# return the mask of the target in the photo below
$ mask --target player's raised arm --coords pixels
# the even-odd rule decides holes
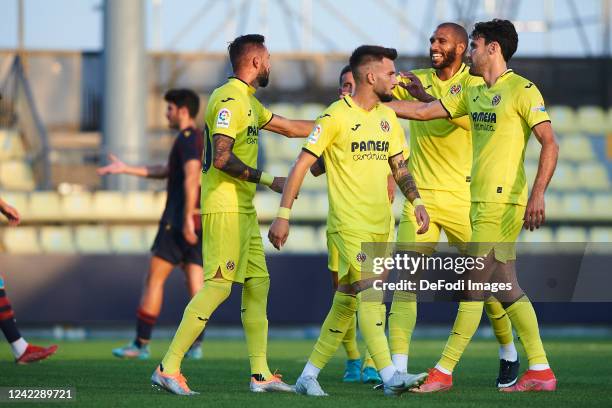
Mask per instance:
[[[276,114],[274,114],[272,118],[263,128],[270,131],[281,134],[289,138],[303,138],[309,135],[314,125],[314,120],[296,120],[288,119]]]
[[[11,206],[0,198],[0,211],[8,220],[10,226],[15,226],[19,224],[20,220],[20,215],[17,209]]]
[[[308,152],[302,151],[290,171],[283,191],[278,215],[271,226],[268,235],[269,239],[276,249],[280,250],[287,240],[289,232],[289,215],[295,198],[298,194],[304,178],[307,172],[316,161],[317,157]]]
[[[553,175],[558,160],[559,146],[551,125],[550,121],[545,121],[538,124],[532,128],[533,133],[542,146],[539,159],[538,169],[527,205],[524,218],[524,228],[532,231],[540,227],[545,222],[545,207],[544,194],[549,183]]]
[[[282,193],[285,181],[285,177],[275,177],[260,170],[248,166],[237,157],[232,151],[235,140],[233,138],[220,134],[213,135],[214,151],[213,165],[216,169],[220,170],[233,177],[254,183],[263,184],[269,186],[274,192]]]
[[[147,178],[160,179],[168,178],[168,166],[166,165],[132,166],[125,163],[113,154],[109,154],[108,159],[110,163],[103,167],[99,167],[96,171],[99,176],[102,176],[110,174],[124,174]]]
[[[399,118],[424,121],[427,120],[443,118],[449,118],[450,116],[439,100],[432,101],[427,103],[418,101],[403,101],[395,100],[390,102],[386,103],[389,107],[393,109]]]
[[[420,234],[427,232],[429,225],[429,216],[421,199],[414,179],[412,175],[409,171],[402,152],[389,158],[389,162],[392,172],[393,177],[404,195],[413,205],[415,209],[415,216],[420,227],[417,233]]]

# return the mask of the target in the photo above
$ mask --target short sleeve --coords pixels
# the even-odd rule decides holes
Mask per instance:
[[[191,160],[195,160],[200,161],[202,157],[202,153],[201,149],[202,143],[199,142],[198,138],[202,137],[195,131],[191,130],[183,131],[180,136],[179,143],[179,153],[181,160],[182,164],[183,164]]]
[[[325,150],[338,135],[339,129],[337,118],[334,118],[332,114],[325,112],[316,120],[314,127],[303,146],[303,149],[311,153],[317,157],[321,156]]]
[[[530,128],[532,128],[538,124],[547,121],[551,121],[547,113],[543,98],[539,90],[533,83],[530,82],[521,88],[520,93],[520,97],[516,98],[517,108],[518,114],[523,118]]]
[[[398,75],[397,77],[398,83],[393,89],[392,93],[394,98],[398,100],[406,100],[410,101],[415,99],[410,95],[408,91],[399,84],[401,82],[406,84],[409,83],[409,80]]]
[[[467,92],[466,87],[459,84],[452,86],[447,95],[446,95],[440,99],[440,102],[443,107],[448,113],[451,118],[456,118],[467,115],[469,112],[467,102]]]
[[[403,128],[396,117],[391,122],[391,130],[392,134],[390,139],[389,150],[389,157],[392,157],[398,154],[403,153],[405,158],[407,157],[405,152],[408,148]]]
[[[245,115],[239,101],[231,97],[227,97],[217,101],[213,111],[215,115],[210,132],[211,135],[220,134],[230,137],[234,139],[236,138],[240,130],[244,128]]]
[[[256,111],[258,119],[258,128],[262,128],[269,123],[273,116],[273,113],[264,106],[259,102],[256,98],[252,106]]]

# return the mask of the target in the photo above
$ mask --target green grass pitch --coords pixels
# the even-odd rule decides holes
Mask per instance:
[[[609,339],[580,341],[576,340],[545,339],[545,346],[558,380],[558,392],[551,393],[501,394],[493,387],[498,365],[496,346],[494,340],[477,340],[471,344],[455,372],[453,389],[444,393],[424,395],[405,394],[399,398],[387,398],[363,384],[343,384],[341,380],[344,362],[343,350],[339,350],[336,356],[320,375],[320,383],[331,396],[319,399],[289,394],[253,394],[248,391],[249,372],[246,348],[243,341],[212,339],[204,342],[204,359],[200,361],[186,361],[182,368],[192,388],[202,394],[194,397],[180,397],[152,389],[149,382],[150,375],[168,345],[168,341],[154,341],[152,345],[152,358],[148,361],[121,361],[111,356],[111,348],[122,345],[121,341],[101,341],[61,342],[59,352],[49,360],[27,366],[16,366],[6,345],[0,348],[0,386],[57,388],[62,387],[76,387],[77,401],[65,404],[57,403],[44,406],[129,407],[186,406],[271,407],[381,407],[408,404],[422,408],[433,406],[474,407],[523,407],[527,405],[538,408],[576,406],[610,406],[612,399],[611,379],[612,343]],[[269,345],[269,362],[272,369],[278,368],[288,382],[294,382],[301,371],[315,340],[270,340]],[[414,372],[425,370],[435,364],[446,339],[433,340],[415,340],[411,346],[410,370]],[[526,358],[521,354],[522,369],[526,368]],[[17,406],[42,406],[41,403],[21,404]]]

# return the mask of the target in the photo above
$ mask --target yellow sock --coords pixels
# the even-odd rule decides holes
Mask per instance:
[[[334,296],[332,306],[321,328],[320,335],[310,356],[309,361],[318,368],[322,369],[333,356],[337,350],[350,324],[350,320],[354,317],[357,309],[357,301],[355,296],[346,294],[337,291]]]
[[[459,303],[458,312],[450,335],[443,351],[442,356],[438,363],[442,367],[448,371],[452,372],[477,329],[481,320],[484,301],[463,301]]]
[[[342,344],[346,352],[347,359],[352,360],[356,360],[361,358],[357,342],[356,335],[356,330],[357,320],[356,316],[352,316],[349,326],[343,339],[342,340]]]
[[[375,289],[369,289],[359,294],[359,296],[365,295],[368,299],[367,301],[359,301],[358,318],[359,328],[366,343],[370,355],[378,371],[384,368],[392,365],[388,344],[384,329],[385,319],[382,314],[381,303],[374,301],[373,293],[367,294],[365,293]]]
[[[376,366],[366,346],[366,353],[364,358],[363,367],[371,367],[375,369],[376,369]],[[386,325],[386,305],[384,304],[380,304],[379,308],[380,318],[383,323],[382,327],[384,332]]]
[[[486,313],[489,318],[494,333],[500,345],[506,345],[514,342],[514,338],[513,340],[512,326],[509,318],[501,303],[495,297],[489,297],[485,302],[484,306]]]
[[[506,311],[526,352],[530,366],[537,364],[548,364],[545,351],[540,337],[537,319],[535,312],[531,303],[527,297],[524,296],[518,300],[507,308]]]
[[[162,361],[163,370],[167,373],[173,374],[180,370],[181,363],[185,354],[206,325],[212,314],[216,309],[229,295],[231,291],[232,282],[221,278],[206,280],[202,288],[191,300],[185,309],[182,320],[176,332],[168,350]]]
[[[241,316],[243,326],[248,350],[251,370],[251,374],[261,374],[266,380],[272,376],[267,363],[267,340],[268,334],[267,303],[270,281],[269,277],[258,277],[245,280],[242,293]]]
[[[389,316],[389,342],[391,354],[401,354],[408,355],[411,338],[416,323],[417,313],[417,309],[416,294],[409,292],[396,290],[394,294]]]

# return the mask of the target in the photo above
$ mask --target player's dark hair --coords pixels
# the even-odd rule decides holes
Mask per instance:
[[[468,45],[468,34],[465,28],[457,23],[451,22],[445,22],[438,25],[437,28],[447,28],[451,29],[454,33],[458,41],[464,44],[467,52]]]
[[[398,55],[396,49],[379,46],[369,45],[362,45],[354,50],[349,61],[349,65],[355,78],[359,76],[359,67],[360,67],[373,61],[382,61],[384,57],[392,60],[396,59]]]
[[[517,50],[518,42],[518,35],[514,26],[509,20],[495,19],[489,21],[476,23],[474,29],[471,34],[471,39],[483,38],[487,45],[492,42],[496,42],[500,45],[501,51],[505,61],[508,62]]]
[[[347,65],[342,68],[342,69],[339,76],[339,85],[342,86],[342,78],[346,73],[351,72],[352,72],[350,65]]]
[[[236,71],[240,64],[242,58],[246,53],[250,47],[255,46],[260,47],[264,45],[265,37],[259,34],[247,34],[238,37],[233,40],[228,46],[229,57],[233,70]]]
[[[186,107],[188,111],[191,118],[195,118],[198,113],[200,105],[200,100],[197,94],[193,91],[189,89],[170,89],[165,93],[164,98],[166,102],[175,104],[179,108]]]

